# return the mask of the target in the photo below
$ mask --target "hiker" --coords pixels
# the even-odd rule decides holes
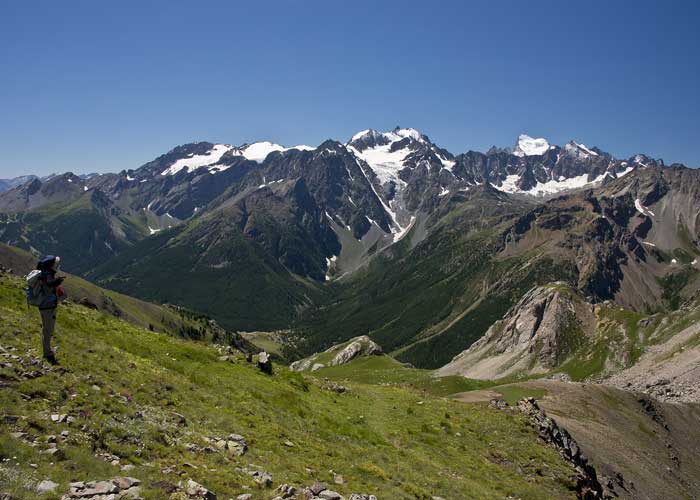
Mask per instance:
[[[43,355],[46,360],[53,364],[57,363],[55,354],[51,348],[51,337],[54,331],[56,318],[56,311],[59,301],[65,294],[61,285],[64,279],[63,277],[55,277],[59,267],[60,257],[49,255],[44,257],[38,262],[37,269],[31,272],[27,277],[27,287],[26,291],[28,304],[38,306],[42,321],[42,341]]]

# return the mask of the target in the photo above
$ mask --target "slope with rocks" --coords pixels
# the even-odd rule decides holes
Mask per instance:
[[[343,394],[326,387],[323,380],[275,366],[272,375],[265,375],[238,353],[222,358],[215,346],[185,341],[149,331],[85,307],[68,304],[59,312],[56,338],[62,365],[50,368],[37,359],[38,337],[19,294],[20,280],[0,274],[0,313],[4,322],[0,334],[0,409],[0,494],[29,500],[63,495],[89,497],[96,488],[117,492],[138,486],[141,498],[231,498],[249,493],[255,498],[268,498],[308,489],[323,498],[355,498],[352,494],[375,495],[380,499],[494,497],[545,498],[574,498],[571,467],[554,450],[541,442],[526,419],[478,405],[466,405],[409,388],[350,383]]]

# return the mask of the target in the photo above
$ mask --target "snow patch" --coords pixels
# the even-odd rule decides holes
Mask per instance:
[[[190,154],[187,158],[179,159],[166,169],[159,174],[163,176],[170,175],[174,175],[184,169],[189,173],[200,167],[210,165],[217,163],[226,152],[233,149],[231,145],[217,144],[206,153],[201,155]]]
[[[413,226],[415,221],[416,221],[416,217],[415,216],[411,216],[411,218],[408,224],[405,228],[401,228],[401,226],[396,225],[400,228],[399,231],[395,232],[394,235],[393,239],[393,243],[395,243],[401,240],[410,230]]]
[[[512,174],[507,176],[502,182],[501,186],[497,186],[491,182],[491,185],[497,189],[509,193],[524,192],[517,187],[517,182],[520,178],[520,176],[516,174]]]
[[[331,267],[337,260],[337,256],[333,255],[332,257],[326,259],[327,272],[325,276],[325,280],[328,281],[331,279],[330,273]]]
[[[636,200],[635,198],[635,206],[636,210],[642,214],[648,217],[652,217],[655,215],[654,212],[649,209],[643,205],[639,199],[638,197]]]
[[[289,148],[267,141],[263,141],[250,144],[240,148],[241,154],[247,159],[261,163],[265,160],[268,155],[273,152],[282,152],[295,149],[304,151],[313,150],[316,148],[304,145],[299,145]]]
[[[404,160],[412,151],[407,148],[395,151],[390,151],[391,143],[373,148],[369,148],[361,152],[350,145],[348,149],[355,155],[363,160],[370,166],[377,176],[382,185],[391,182],[401,186],[405,183],[398,176],[399,171],[404,168]]]
[[[437,155],[443,165],[443,168],[451,172],[456,163],[455,161],[444,158],[440,155]]]
[[[502,181],[502,185],[498,186],[491,184],[495,188],[508,193],[518,193],[527,194],[535,196],[544,196],[554,194],[564,191],[576,189],[599,183],[610,173],[606,172],[590,181],[588,179],[588,174],[567,178],[561,176],[557,179],[551,179],[546,182],[538,182],[534,187],[529,190],[522,190],[516,185],[521,176],[515,174],[509,175]]]

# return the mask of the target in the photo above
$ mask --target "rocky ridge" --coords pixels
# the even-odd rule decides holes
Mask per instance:
[[[325,367],[337,366],[346,364],[360,356],[375,356],[383,354],[381,347],[365,335],[356,337],[345,343],[335,345],[323,352],[294,362],[290,365],[290,369],[294,371],[315,371]]]
[[[544,373],[560,366],[585,340],[586,331],[596,322],[592,305],[586,303],[578,294],[563,283],[554,284],[532,288],[498,321],[489,328],[483,337],[457,356],[448,364],[437,371],[438,376],[459,373],[469,378],[494,379],[525,373],[531,374]]]

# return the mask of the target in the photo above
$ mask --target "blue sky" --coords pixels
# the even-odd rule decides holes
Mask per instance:
[[[390,129],[397,125],[416,127],[453,153],[511,145],[521,131],[561,144],[573,138],[623,157],[639,152],[700,167],[700,2],[593,1],[587,2],[492,1],[488,2],[289,1],[269,2],[249,2],[54,2],[3,2],[0,29],[0,178],[29,173],[112,171],[136,167],[177,145],[199,139],[237,144],[266,139],[285,144],[318,144],[328,137],[343,140],[364,128]]]

